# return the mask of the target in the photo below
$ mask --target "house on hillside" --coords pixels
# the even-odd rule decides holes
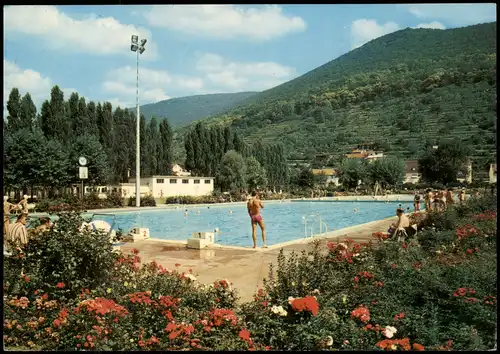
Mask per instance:
[[[326,185],[327,186],[330,184],[334,184],[332,185],[338,186],[340,185],[339,180],[339,174],[337,170],[333,168],[323,168],[321,169],[312,169],[312,171],[313,175],[317,176],[321,175],[326,176],[325,186]]]
[[[494,164],[490,164],[489,173],[489,183],[496,183],[497,181],[497,165],[496,163]]]
[[[140,179],[141,189],[141,195],[144,185],[149,189],[149,194],[156,198],[178,196],[203,196],[212,194],[214,189],[214,177],[203,177],[181,176],[156,176],[146,177]],[[128,183],[135,183],[135,179],[130,179]]]
[[[466,162],[465,162],[458,172],[457,175],[457,181],[461,182],[462,183],[466,182],[467,183],[472,183],[472,162],[470,159]]]
[[[183,169],[179,164],[175,164],[172,168],[172,171],[173,175],[178,176],[190,176],[191,174],[190,172]]]
[[[354,149],[349,153],[345,155],[348,159],[359,159],[366,160],[369,162],[379,159],[384,157],[384,156],[383,152],[377,152],[373,150],[368,150],[357,148],[355,149]]]
[[[419,170],[419,167],[418,160],[406,160],[405,163],[405,168],[404,172],[405,174],[404,179],[404,183],[409,183],[416,184],[420,182],[422,175]]]

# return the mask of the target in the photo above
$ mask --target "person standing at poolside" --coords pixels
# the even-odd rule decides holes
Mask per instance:
[[[446,188],[446,204],[449,205],[453,205],[455,203],[453,193],[452,188],[448,188],[447,190]]]
[[[460,204],[463,204],[465,200],[465,191],[466,190],[462,189],[459,194],[459,200]]]
[[[9,216],[12,210],[16,208],[16,206],[8,201],[9,197],[8,196],[4,196],[4,236],[8,235],[7,234],[10,223],[10,219]]]
[[[420,195],[418,191],[416,191],[414,197],[414,210],[415,212],[420,211],[420,203],[421,199]]]
[[[260,226],[262,234],[263,248],[267,248],[266,242],[266,238],[265,225],[262,217],[260,213],[260,209],[264,207],[263,203],[256,191],[252,191],[252,197],[247,203],[247,207],[249,215],[251,219],[252,233],[253,244],[253,248],[256,248],[256,235],[257,231],[256,230],[257,224]]]
[[[18,203],[18,208],[22,211],[20,212],[27,215],[28,213],[28,196],[26,195],[24,195],[22,200]]]
[[[425,207],[427,212],[431,211],[432,209],[432,205],[434,196],[431,189],[427,189],[425,196]]]

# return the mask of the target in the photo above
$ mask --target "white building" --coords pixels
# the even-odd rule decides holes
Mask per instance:
[[[418,160],[406,160],[405,163],[404,180],[403,182],[408,184],[409,183],[415,184],[419,183],[422,177],[422,175],[419,171],[419,167]]]
[[[332,168],[324,168],[322,169],[312,169],[312,173],[315,175],[324,176],[326,177],[325,181],[325,185],[328,186],[329,184],[333,184],[335,186],[340,186],[338,174],[336,170]]]
[[[141,178],[141,195],[143,186],[148,188],[150,194],[155,198],[178,196],[198,196],[211,195],[214,190],[214,177],[204,177],[182,176],[153,176],[151,177],[147,177]],[[135,184],[135,179],[129,179],[131,184]]]
[[[461,182],[462,183],[466,182],[467,183],[472,183],[472,162],[469,158],[468,161],[466,161],[458,172],[457,175],[457,181]]]
[[[489,175],[489,183],[496,183],[497,181],[497,164],[490,164]]]

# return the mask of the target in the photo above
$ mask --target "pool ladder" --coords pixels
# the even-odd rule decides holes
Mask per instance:
[[[304,237],[307,238],[312,238],[316,235],[323,236],[328,232],[328,225],[323,220],[321,215],[319,214],[309,214],[311,215],[306,215],[302,217],[303,222],[304,226]],[[314,231],[314,226],[316,225],[315,221],[318,221],[317,225],[319,226],[319,234],[315,234]]]

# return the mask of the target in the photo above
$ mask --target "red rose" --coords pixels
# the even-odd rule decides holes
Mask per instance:
[[[60,282],[56,284],[56,287],[62,289],[66,286],[65,285],[63,282]]]
[[[250,340],[250,332],[248,330],[244,329],[242,329],[239,333],[239,337],[243,340],[247,341]]]

